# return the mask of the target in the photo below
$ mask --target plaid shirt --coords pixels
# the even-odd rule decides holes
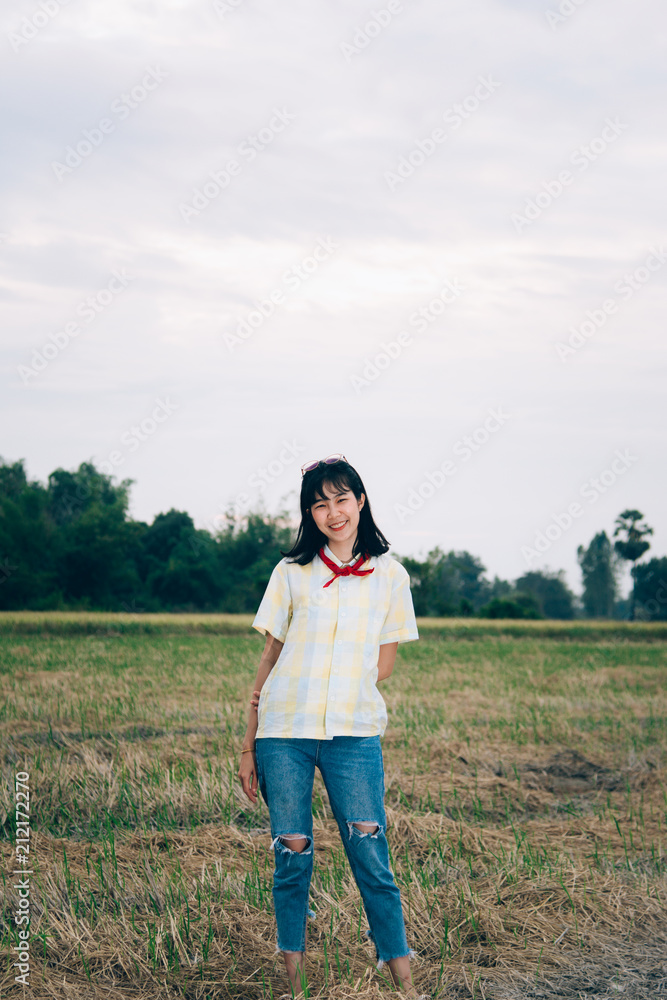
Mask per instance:
[[[283,558],[274,568],[252,626],[263,634],[269,633],[285,645],[262,688],[259,701],[257,738],[276,737],[330,739],[338,735],[383,735],[387,722],[386,705],[376,686],[379,645],[419,639],[407,570],[387,552],[364,562],[360,569],[375,568],[367,577],[337,576],[329,587],[323,587],[333,574],[317,553],[305,567]],[[325,545],[325,555],[339,566],[346,565]]]

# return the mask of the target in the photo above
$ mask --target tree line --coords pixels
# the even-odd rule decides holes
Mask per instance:
[[[130,478],[115,483],[91,462],[83,462],[75,472],[57,468],[44,484],[28,479],[23,460],[9,464],[0,459],[0,610],[79,610],[255,613],[273,568],[292,544],[294,535],[288,510],[272,515],[258,509],[239,520],[228,510],[224,525],[215,533],[196,528],[189,513],[173,509],[156,515],[151,524],[128,517]],[[647,538],[654,530],[643,523],[641,511],[627,510],[618,516],[612,539],[603,530],[577,552],[584,593],[579,597],[568,588],[562,571],[531,570],[513,581],[487,578],[484,564],[472,553],[433,548],[423,560],[395,555],[409,572],[416,615],[570,619],[578,617],[667,620],[667,557],[638,562],[650,548]],[[624,560],[631,562],[633,587],[629,600],[620,598],[618,586],[619,569]]]

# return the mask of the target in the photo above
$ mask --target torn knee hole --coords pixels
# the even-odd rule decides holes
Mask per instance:
[[[284,852],[293,853],[311,853],[312,849],[312,838],[306,835],[298,834],[282,834],[273,838],[270,847],[273,848],[277,843]]]
[[[363,823],[357,822],[353,824],[358,829],[364,832],[371,833],[376,833],[379,829],[379,825],[376,823]]]
[[[304,836],[294,836],[282,835],[279,840],[292,850],[301,854],[308,844],[308,838]]]
[[[352,837],[353,828],[355,828],[361,837],[370,836],[374,839],[378,836],[381,831],[381,826],[377,822],[371,821],[348,821],[349,836]]]

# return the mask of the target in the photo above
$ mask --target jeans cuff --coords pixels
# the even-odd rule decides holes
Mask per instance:
[[[407,957],[412,960],[414,958],[419,957],[417,952],[410,947],[406,955],[391,955],[385,959],[380,958],[379,950],[373,937],[371,929],[369,927],[365,932],[365,937],[372,941],[375,948],[377,961],[377,969],[380,970],[387,962],[399,957]]]
[[[410,948],[406,956],[392,956],[387,959],[379,959],[376,968],[379,970],[388,962],[394,958],[403,957],[407,957],[411,960],[419,956],[414,949]]]

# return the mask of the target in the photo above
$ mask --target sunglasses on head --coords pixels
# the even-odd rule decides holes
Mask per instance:
[[[307,472],[312,471],[317,468],[321,464],[329,465],[334,464],[339,461],[348,461],[343,454],[333,454],[322,460],[314,460],[302,465],[301,470],[302,477]]]

